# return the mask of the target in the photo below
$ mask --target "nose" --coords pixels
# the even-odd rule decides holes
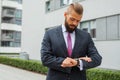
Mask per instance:
[[[74,26],[78,25],[78,23],[75,19],[75,21],[73,21],[73,25],[76,25]]]

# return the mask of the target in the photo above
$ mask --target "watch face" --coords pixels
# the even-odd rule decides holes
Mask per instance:
[[[79,58],[76,59],[77,63],[77,67],[78,66],[80,65],[79,60]]]

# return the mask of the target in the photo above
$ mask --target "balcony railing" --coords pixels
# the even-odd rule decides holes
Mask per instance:
[[[15,9],[3,9],[2,13],[2,17],[5,17],[3,18],[7,17],[11,18],[15,17]]]
[[[13,36],[11,35],[2,34],[1,39],[3,41],[14,41]]]

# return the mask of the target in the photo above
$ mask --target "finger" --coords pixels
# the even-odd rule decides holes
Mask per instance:
[[[86,61],[91,62],[92,61],[91,58],[87,58],[89,59]]]
[[[62,64],[61,67],[65,67],[66,66]]]

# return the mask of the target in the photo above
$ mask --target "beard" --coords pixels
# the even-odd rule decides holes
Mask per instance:
[[[70,24],[72,25],[68,24],[68,23],[66,19],[65,20],[65,25],[67,32],[72,33],[74,31],[76,31],[74,30],[78,27],[77,26]],[[74,28],[70,28],[70,26],[74,26],[76,28],[72,29]]]

